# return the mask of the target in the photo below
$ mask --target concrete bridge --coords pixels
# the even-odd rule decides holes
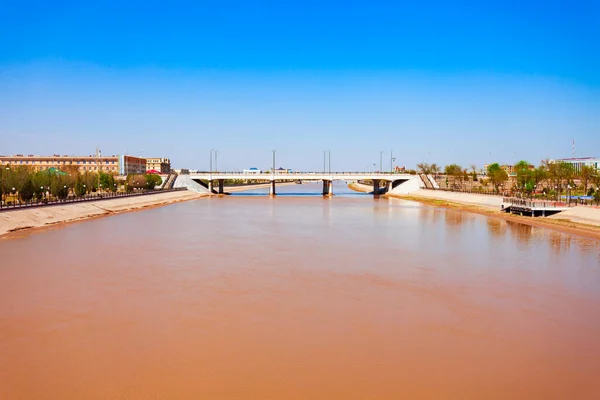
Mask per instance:
[[[353,172],[297,172],[263,173],[219,172],[201,172],[190,174],[189,178],[205,187],[210,193],[225,193],[224,188],[224,184],[225,180],[253,180],[270,182],[270,195],[276,196],[276,183],[286,181],[296,181],[319,180],[323,182],[323,189],[322,194],[325,196],[333,196],[333,181],[337,180],[352,181],[360,181],[371,180],[373,183],[373,191],[375,198],[383,193],[396,190],[400,193],[406,193],[418,189],[422,182],[418,176],[407,174],[383,173]],[[381,188],[382,182],[385,182],[385,187]]]

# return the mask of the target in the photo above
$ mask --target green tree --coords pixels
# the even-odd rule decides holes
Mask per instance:
[[[65,185],[64,185],[57,187],[57,197],[61,200],[63,200],[67,198],[69,192],[69,188]]]
[[[580,170],[578,175],[581,181],[583,188],[584,192],[587,192],[587,189],[590,182],[593,182],[594,178],[597,173],[597,172],[596,168],[587,165],[583,165]]]
[[[35,189],[30,176],[25,182],[19,191],[19,195],[22,201],[27,202],[31,201],[33,198],[35,193]]]
[[[88,187],[84,186],[84,181],[82,177],[78,177],[74,187],[74,191],[76,196],[82,196],[86,194],[86,190],[87,188]]]
[[[530,168],[530,163],[524,160],[521,160],[515,164],[514,169],[516,176],[517,186],[519,190],[524,191],[528,187],[532,188],[534,184],[532,171]]]
[[[504,184],[508,179],[508,175],[505,170],[501,168],[501,167],[498,163],[494,163],[487,166],[487,173],[490,180],[494,187],[496,192],[498,193],[500,185]]]

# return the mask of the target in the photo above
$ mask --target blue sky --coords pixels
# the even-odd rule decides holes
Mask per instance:
[[[219,149],[219,169],[270,166],[271,149],[277,149],[278,165],[299,170],[322,170],[323,149],[331,149],[333,170],[378,169],[380,149],[385,151],[383,166],[389,166],[389,149],[393,149],[397,164],[412,167],[419,161],[483,165],[491,161],[510,163],[524,158],[537,163],[542,158],[571,156],[571,140],[575,138],[577,156],[600,156],[600,2],[449,2],[294,2],[153,2],[125,5],[115,2],[0,2],[0,154],[91,154],[98,145],[104,153],[170,157],[175,167],[208,168],[209,148]]]

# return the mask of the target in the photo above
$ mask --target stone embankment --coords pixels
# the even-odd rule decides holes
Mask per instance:
[[[5,211],[0,214],[0,236],[10,232],[34,228],[40,228],[45,226],[77,221],[107,215],[163,205],[200,198],[206,195],[188,191],[178,191],[174,192],[160,193],[148,195],[127,197],[89,202],[39,207],[28,209]]]
[[[391,194],[387,196],[408,200],[418,201],[427,204],[483,214],[489,216],[540,227],[600,239],[600,208],[587,206],[576,206],[549,217],[540,217],[534,218],[527,216],[522,216],[507,214],[501,211],[502,197],[464,193],[428,190],[419,190],[407,195],[397,195]]]

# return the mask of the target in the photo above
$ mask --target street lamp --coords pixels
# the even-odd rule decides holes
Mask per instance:
[[[380,167],[379,172],[381,173],[383,171],[382,164],[382,157],[384,153],[384,151],[380,151]]]
[[[272,151],[272,174],[273,176],[275,172],[276,158],[276,151],[274,148]]]
[[[323,173],[326,173],[327,172],[326,165],[326,158],[327,150],[323,150]]]
[[[393,164],[395,160],[395,158],[393,156],[393,151],[394,150],[390,149],[390,173],[393,173]]]

